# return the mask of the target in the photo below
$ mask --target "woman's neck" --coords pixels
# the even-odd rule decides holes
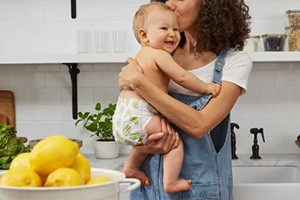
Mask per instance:
[[[195,37],[192,36],[194,35],[188,32],[184,32],[185,34],[186,41],[183,47],[183,49],[184,49],[189,52],[191,53],[195,53],[196,40]]]
[[[190,70],[198,68],[206,65],[212,61],[216,58],[216,54],[210,51],[205,51],[201,53],[199,53],[195,52],[195,41],[196,41],[192,35],[187,32],[186,34],[185,32],[186,41],[183,47],[181,48],[177,48],[173,55],[174,58],[177,63],[187,70]]]

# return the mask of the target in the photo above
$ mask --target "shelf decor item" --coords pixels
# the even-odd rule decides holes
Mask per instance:
[[[246,41],[245,45],[244,50],[248,52],[253,52],[257,51],[257,48],[260,42],[260,36],[258,35],[252,35],[254,36],[249,36]]]
[[[266,34],[262,35],[263,42],[265,51],[284,51],[284,49],[286,38],[286,34]]]
[[[286,13],[288,17],[289,25],[292,26],[300,26],[300,10],[287,10]]]
[[[75,126],[82,121],[83,125],[83,128],[91,133],[91,137],[96,136],[97,140],[94,143],[95,157],[101,159],[106,159],[117,158],[119,155],[119,143],[115,142],[114,136],[112,132],[112,118],[117,104],[110,104],[102,110],[102,105],[98,102],[95,106],[96,113],[86,112],[84,113],[79,111],[78,115],[79,119],[76,121]]]
[[[300,51],[300,26],[289,26],[285,28],[285,29],[287,33],[288,45],[289,51]]]

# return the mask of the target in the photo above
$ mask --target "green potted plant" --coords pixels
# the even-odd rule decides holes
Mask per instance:
[[[75,124],[76,127],[79,123],[83,123],[83,128],[90,132],[91,132],[91,137],[96,136],[97,138],[94,144],[95,156],[98,158],[105,158],[105,159],[118,157],[119,153],[119,144],[114,140],[114,136],[112,132],[112,118],[117,104],[110,104],[102,110],[102,106],[99,101],[95,106],[96,113],[86,112],[78,112],[78,119]]]

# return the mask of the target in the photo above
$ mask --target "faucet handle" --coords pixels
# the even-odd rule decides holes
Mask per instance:
[[[263,142],[265,143],[264,133],[263,128],[260,128],[260,132],[262,136]]]
[[[231,122],[231,129],[233,132],[234,128],[240,129],[238,128],[240,128],[238,124],[233,122],[232,124]]]
[[[259,128],[251,128],[250,131],[250,133],[255,135],[255,137],[256,139],[256,135],[259,133],[261,133],[264,144],[265,142],[264,133],[263,128],[257,129]]]

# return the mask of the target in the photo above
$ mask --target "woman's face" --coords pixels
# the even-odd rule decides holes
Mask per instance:
[[[175,13],[178,17],[178,21],[179,25],[181,31],[185,31],[195,27],[195,25],[197,22],[198,18],[198,14],[202,6],[202,4],[203,0],[167,0],[166,3]]]

